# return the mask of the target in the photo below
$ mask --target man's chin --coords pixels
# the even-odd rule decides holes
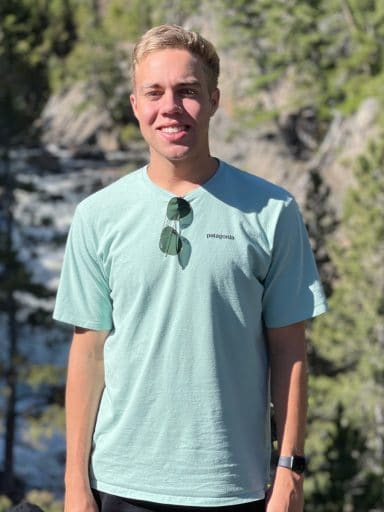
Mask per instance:
[[[189,148],[183,147],[185,148],[179,148],[179,149],[167,152],[162,152],[158,153],[158,155],[173,163],[177,163],[182,162],[188,160],[192,158]]]

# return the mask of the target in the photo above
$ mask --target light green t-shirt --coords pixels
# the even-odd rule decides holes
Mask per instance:
[[[270,439],[269,424],[268,362],[263,328],[285,326],[323,313],[327,308],[303,222],[294,199],[285,190],[220,161],[219,169],[208,182],[184,196],[192,207],[192,214],[179,224],[184,245],[180,256],[166,255],[159,250],[159,237],[165,223],[167,206],[172,194],[156,186],[148,177],[146,167],[128,175],[81,202],[75,213],[68,240],[54,315],[57,320],[86,328],[111,331],[105,343],[105,384],[93,439],[90,473],[92,486],[102,491],[125,497],[163,503],[196,506],[222,506],[263,499],[269,476]]]

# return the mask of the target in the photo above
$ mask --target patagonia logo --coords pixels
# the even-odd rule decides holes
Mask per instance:
[[[229,234],[210,233],[209,233],[207,233],[206,236],[207,238],[222,239],[235,240],[235,238],[233,235]]]

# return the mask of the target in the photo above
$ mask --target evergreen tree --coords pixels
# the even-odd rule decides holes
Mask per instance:
[[[51,2],[44,0],[5,0],[0,3],[0,124],[0,144],[3,151],[15,145],[26,142],[26,136],[47,100],[50,92],[48,69],[48,57],[55,54],[64,56],[71,50],[76,37],[74,24],[71,14],[71,6],[68,0],[55,0]]]
[[[65,0],[52,2],[24,0],[5,0],[0,6],[0,129],[0,274],[2,286],[0,292],[0,325],[5,334],[1,339],[2,346],[0,362],[3,394],[1,404],[5,427],[4,432],[5,436],[1,485],[4,491],[20,493],[22,485],[16,477],[14,469],[14,451],[17,435],[18,419],[24,411],[20,411],[20,401],[27,390],[31,390],[29,355],[25,350],[25,339],[31,339],[33,328],[33,319],[39,318],[40,329],[44,329],[44,320],[47,316],[46,308],[42,307],[42,303],[53,294],[32,276],[30,262],[25,261],[26,246],[36,244],[36,237],[32,243],[20,223],[16,211],[18,207],[18,191],[30,190],[30,184],[21,182],[17,174],[19,167],[17,151],[20,146],[30,144],[33,123],[38,116],[49,94],[47,56],[51,51],[63,55],[69,52],[74,35],[69,2]],[[44,386],[48,385],[47,376],[55,374],[55,382],[62,380],[51,366],[43,364],[38,368],[45,373]]]
[[[260,92],[274,90],[284,81],[292,84],[285,108],[297,108],[309,105],[317,108],[323,118],[328,119],[336,107],[348,112],[354,111],[364,97],[371,95],[384,96],[382,87],[384,58],[384,5],[378,0],[342,0],[338,3],[331,0],[220,0],[223,10],[224,42],[229,46],[235,45],[243,54],[250,69],[250,84],[246,92],[255,106],[254,117],[263,108],[269,110],[271,116],[278,114],[278,107],[264,104]]]
[[[75,13],[78,40],[72,52],[65,58],[52,59],[51,78],[55,88],[58,92],[77,82],[86,82],[88,95],[87,104],[95,104],[108,112],[114,124],[122,130],[133,122],[136,124],[131,108],[130,99],[131,86],[129,72],[130,51],[134,42],[147,30],[155,25],[168,22],[182,24],[191,12],[199,7],[201,0],[110,0],[105,3],[102,15],[95,5],[95,0],[80,1],[74,0],[76,6]]]
[[[326,510],[334,510],[326,507],[327,495],[333,484],[329,456],[327,461],[323,454],[324,445],[330,450],[341,427],[351,433],[350,443],[346,438],[351,455],[356,461],[352,474],[344,473],[344,481],[339,482],[344,494],[339,510],[351,503],[354,508],[350,510],[369,510],[382,505],[384,445],[384,363],[382,355],[384,346],[384,144],[380,141],[371,144],[365,155],[359,158],[356,168],[355,178],[356,182],[346,198],[342,222],[343,228],[331,249],[332,258],[336,265],[338,275],[330,302],[330,313],[315,320],[311,336],[316,352],[327,365],[323,365],[323,373],[313,376],[311,380],[310,407],[314,416],[311,426],[309,446],[313,456],[313,465],[316,496],[320,496]],[[342,460],[335,460],[335,453],[333,449],[332,464],[342,464]]]
[[[333,289],[333,285],[336,275],[336,271],[327,246],[327,242],[334,234],[339,224],[336,213],[330,204],[330,188],[325,183],[318,168],[312,168],[308,174],[308,182],[304,207],[304,216],[306,225],[311,242],[312,248],[319,271],[320,277],[327,297],[331,296]]]

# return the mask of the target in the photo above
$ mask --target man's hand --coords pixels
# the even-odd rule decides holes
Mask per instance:
[[[81,490],[73,488],[67,488],[65,495],[65,501],[64,512],[99,512],[99,509],[96,503],[92,493],[90,490]]]
[[[303,512],[304,501],[303,496],[303,476],[290,470],[290,469],[278,467],[275,476],[273,484],[270,490],[268,491],[266,499],[267,504],[266,508],[266,512]]]

